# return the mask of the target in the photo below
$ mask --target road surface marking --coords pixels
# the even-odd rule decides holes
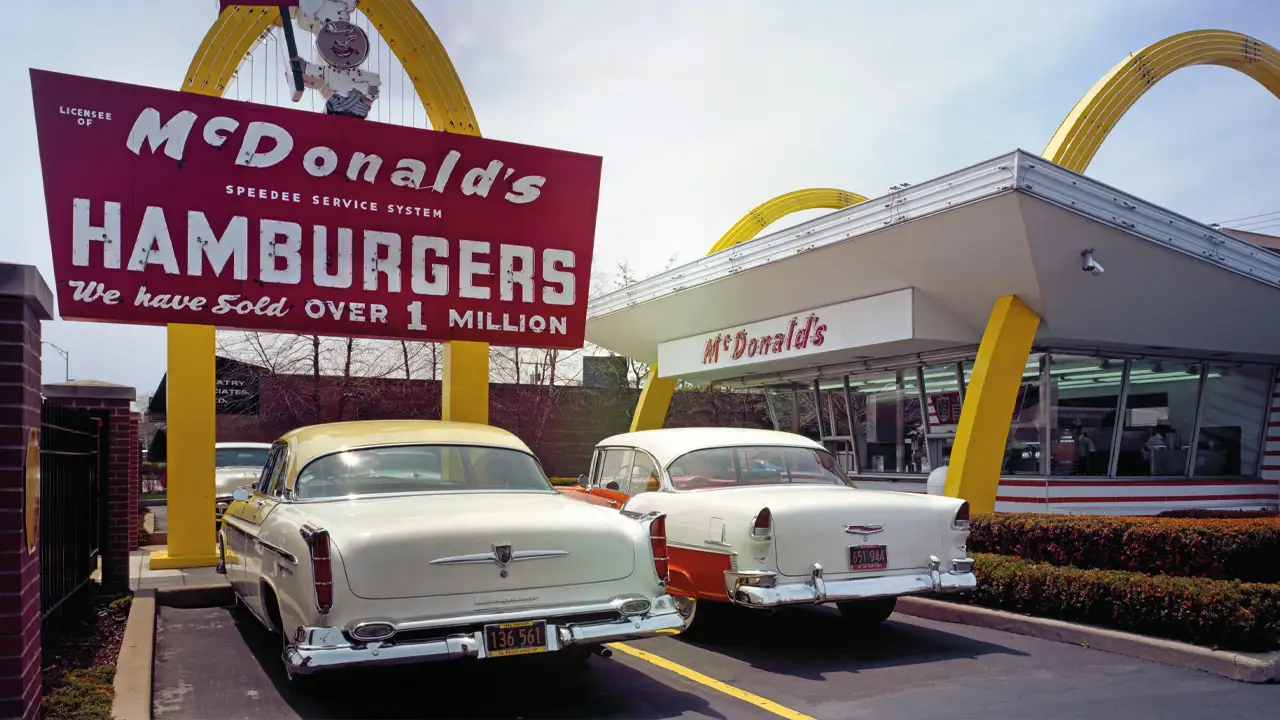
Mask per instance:
[[[809,716],[752,693],[745,691],[653,654],[621,643],[609,643],[608,647],[658,666],[693,681],[758,707],[788,720],[816,720]]]

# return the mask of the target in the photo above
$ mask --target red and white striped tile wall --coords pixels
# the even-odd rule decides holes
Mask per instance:
[[[1275,483],[1280,483],[1280,377],[1278,377],[1272,396],[1270,412],[1263,445],[1261,478]]]

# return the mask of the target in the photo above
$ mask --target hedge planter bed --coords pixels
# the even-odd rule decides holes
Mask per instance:
[[[1280,649],[1280,584],[1247,583],[1198,578],[1151,575],[1134,572],[1063,567],[1006,556],[975,554],[975,569],[979,582],[977,590],[956,601],[993,608],[1188,642],[1212,648],[1252,652],[1267,652]]]
[[[1280,518],[1229,518],[1212,519],[1082,516],[1021,514],[975,515],[971,524],[970,548],[975,552],[1019,557],[1061,566],[1268,583],[1280,582]]]

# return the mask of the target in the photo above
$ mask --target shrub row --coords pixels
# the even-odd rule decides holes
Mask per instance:
[[[1181,510],[1170,510],[1159,513],[1156,517],[1187,518],[1198,518],[1202,519],[1217,518],[1233,518],[1237,519],[1260,518],[1273,518],[1280,517],[1280,510],[1242,510],[1220,509],[1185,509]]]
[[[986,514],[973,517],[970,548],[975,552],[1014,556],[1055,565],[1254,582],[1280,582],[1280,518],[1248,519],[1196,519],[1015,514]]]
[[[1265,652],[1280,648],[1280,585],[1153,575],[1111,570],[1084,570],[993,555],[976,555],[975,569],[979,580],[978,590],[960,599],[971,604],[1188,642],[1204,646],[1242,651]]]

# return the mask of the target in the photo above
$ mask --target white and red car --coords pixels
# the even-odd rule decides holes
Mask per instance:
[[[680,428],[620,434],[597,444],[589,476],[580,477],[580,487],[562,488],[561,492],[588,502],[637,514],[659,513],[666,516],[670,567],[669,591],[692,626],[699,604],[726,603],[753,608],[834,602],[851,621],[875,623],[887,619],[900,595],[956,593],[977,587],[971,559],[967,555],[969,505],[960,499],[856,489],[832,455],[818,443],[794,434],[763,430],[722,428]]]
[[[665,590],[667,575],[664,520],[660,514],[629,516],[574,502],[555,492],[529,448],[509,432],[488,426],[434,421],[378,421],[311,426],[287,433],[272,446],[259,480],[252,489],[238,489],[219,533],[221,564],[239,602],[282,638],[284,663],[291,679],[326,669],[352,666],[547,653],[561,659],[581,660],[610,642],[682,630],[686,622]]]

